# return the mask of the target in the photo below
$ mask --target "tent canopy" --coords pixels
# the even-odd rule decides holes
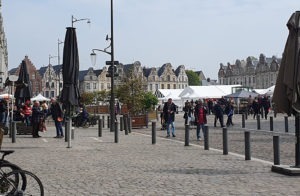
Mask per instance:
[[[241,91],[240,91],[230,94],[223,96],[226,98],[248,98],[249,96],[254,97],[258,96],[258,95],[257,93],[243,90]]]
[[[40,94],[39,94],[35,97],[31,98],[31,101],[49,101],[51,100],[47,98]]]

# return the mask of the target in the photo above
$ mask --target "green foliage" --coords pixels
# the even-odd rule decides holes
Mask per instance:
[[[188,85],[191,86],[197,86],[201,85],[201,83],[198,74],[191,70],[186,70],[186,72],[188,79]]]
[[[104,91],[87,92],[86,92],[82,94],[81,93],[81,98],[80,102],[85,105],[89,105],[96,104],[100,101],[104,101],[104,100],[108,99],[109,92],[108,92],[104,90]]]
[[[122,81],[122,85],[119,86],[116,92],[117,96],[121,103],[126,104],[129,112],[130,114],[135,115],[143,112],[146,107],[145,103],[145,97],[148,97],[148,95],[145,95],[145,85],[141,78],[136,76],[130,73],[130,77],[128,77]]]
[[[143,103],[145,107],[145,108],[147,111],[152,110],[154,106],[158,104],[158,98],[151,92],[147,92],[144,94],[144,98]]]

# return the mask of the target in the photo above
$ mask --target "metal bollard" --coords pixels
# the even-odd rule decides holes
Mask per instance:
[[[68,143],[67,148],[71,148],[72,147],[71,142],[71,132],[72,120],[70,119],[66,122],[66,126],[67,130],[65,130],[65,133],[68,133],[66,134],[67,136],[67,141]]]
[[[273,141],[274,157],[274,165],[280,165],[280,146],[279,142],[280,144],[279,136],[273,136]]]
[[[131,133],[132,125],[132,121],[131,117],[128,117],[128,127],[129,133]]]
[[[71,139],[74,140],[75,128],[73,126],[71,129]]]
[[[126,116],[124,116],[123,121],[124,121],[124,125],[125,135],[128,135],[128,117]]]
[[[285,132],[288,132],[288,126],[289,128],[288,123],[288,116],[286,116],[284,117],[285,125]]]
[[[273,118],[274,117],[270,116],[270,131],[273,131]]]
[[[189,146],[189,133],[190,125],[186,124],[185,127],[185,146]]]
[[[114,136],[115,134],[115,143],[118,143],[119,142],[118,131],[118,123],[116,120],[115,125],[115,129],[114,132],[115,130]]]
[[[12,139],[12,143],[16,143],[16,131],[17,133],[16,126],[16,122],[12,122],[12,128],[11,126],[12,130],[11,128],[12,132],[11,135]]]
[[[245,116],[246,115],[242,114],[242,128],[245,128]]]
[[[120,117],[120,131],[123,131],[124,129],[124,124],[123,117]]]
[[[107,127],[109,130],[110,126],[110,117],[108,115],[107,120]]]
[[[204,128],[204,150],[209,150],[209,129],[207,125],[205,125]]]
[[[228,155],[228,135],[227,128],[225,127],[223,127],[223,155]]]
[[[260,130],[261,128],[260,119],[260,115],[258,113],[257,118],[257,130]]]
[[[245,112],[245,120],[248,120],[248,112]]]
[[[105,128],[105,116],[103,114],[102,119],[103,126],[101,127]]]
[[[245,137],[245,160],[251,160],[251,152],[250,137],[250,133],[249,131],[245,131],[244,133]]]
[[[156,144],[156,122],[154,121],[152,121],[152,144]]]
[[[103,120],[99,118],[98,127],[98,137],[102,137],[102,126]]]

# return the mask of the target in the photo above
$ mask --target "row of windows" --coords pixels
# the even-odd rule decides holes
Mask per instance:
[[[155,89],[153,89],[153,84],[150,84],[149,88],[150,88],[149,90],[151,91],[159,89],[159,84],[155,84]],[[187,87],[187,83],[186,85],[182,84],[179,84],[178,87],[178,89],[182,89],[186,87]],[[171,84],[167,84],[166,87],[167,87],[166,89],[171,89],[171,85],[172,86]],[[166,84],[161,84],[161,89],[165,89],[165,85]],[[172,89],[177,89],[177,85],[175,84],[173,84],[173,88]]]

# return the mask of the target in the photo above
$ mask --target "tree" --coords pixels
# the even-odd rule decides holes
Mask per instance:
[[[144,105],[146,110],[149,111],[147,110],[152,110],[154,106],[158,104],[158,98],[151,92],[147,92],[145,93],[144,94],[144,98],[143,103]]]
[[[197,74],[198,73],[193,72],[195,71],[190,70],[186,70],[186,72],[188,79],[188,85],[191,86],[197,86],[201,85],[201,82]]]
[[[128,77],[127,77],[122,81],[122,85],[120,85],[116,91],[116,94],[119,99],[121,103],[126,104],[128,109],[129,113],[133,115],[136,115],[143,112],[145,108],[145,93],[144,89],[145,85],[141,78],[137,76],[132,73],[130,73]]]

